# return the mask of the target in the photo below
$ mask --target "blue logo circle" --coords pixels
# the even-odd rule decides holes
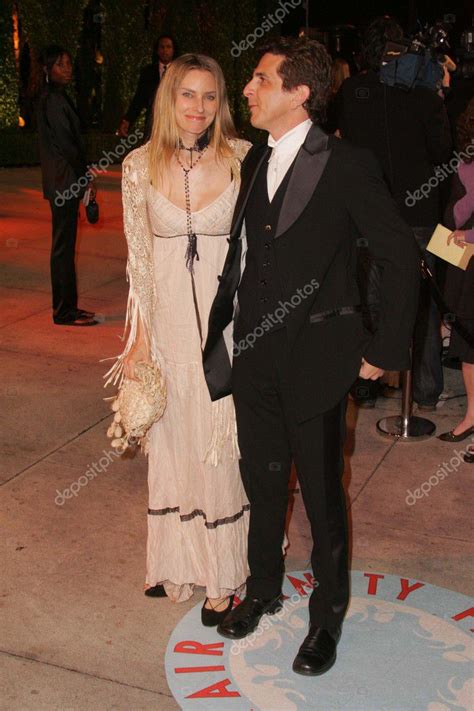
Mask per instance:
[[[308,630],[308,598],[313,588],[311,571],[296,571],[285,575],[283,609],[277,614],[263,617],[257,630],[246,639],[234,641],[222,638],[214,628],[203,628],[200,619],[200,604],[189,611],[172,633],[166,652],[165,663],[168,684],[178,704],[186,711],[190,709],[296,711],[303,709],[362,711],[449,711],[453,709],[472,709],[474,648],[471,632],[474,609],[472,600],[458,593],[405,577],[378,573],[353,571],[351,603],[346,617],[335,666],[322,677],[305,677],[292,672],[292,662]]]

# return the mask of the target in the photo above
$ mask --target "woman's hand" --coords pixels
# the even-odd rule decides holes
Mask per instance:
[[[145,362],[149,363],[151,360],[148,347],[145,342],[141,341],[135,344],[124,358],[123,365],[124,363],[124,373],[126,378],[136,380],[135,373],[135,365],[140,362]]]
[[[465,248],[468,243],[465,238],[465,231],[461,230],[455,230],[448,236],[447,241],[448,246],[453,240],[457,246]]]

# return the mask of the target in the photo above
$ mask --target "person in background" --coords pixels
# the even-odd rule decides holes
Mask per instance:
[[[440,434],[439,439],[448,442],[459,442],[474,434],[474,259],[471,259],[466,271],[452,265],[448,266],[445,288],[445,299],[455,319],[452,325],[449,352],[450,357],[457,357],[462,363],[462,370],[467,398],[467,408],[463,418],[452,431]],[[454,230],[448,238],[448,243],[452,241],[463,247],[474,243],[474,99],[471,99],[464,113],[457,120],[457,148],[463,158],[453,179],[450,199],[445,211],[444,224]],[[468,463],[474,463],[474,451],[471,446],[464,458]],[[456,321],[461,325],[462,334],[456,328]]]
[[[327,112],[327,120],[324,129],[329,133],[334,133],[337,129],[337,111],[336,98],[343,82],[350,77],[350,68],[348,62],[344,59],[338,56],[334,61],[332,67],[332,80],[328,107]]]
[[[137,88],[127,111],[120,123],[117,134],[122,137],[126,137],[130,129],[145,108],[145,125],[143,143],[145,143],[150,139],[152,126],[154,98],[163,75],[176,55],[176,45],[174,40],[170,35],[162,34],[155,42],[152,55],[152,63],[144,67],[140,73]]]
[[[373,21],[367,29],[363,45],[364,71],[343,83],[338,97],[338,126],[342,136],[357,146],[371,149],[380,162],[386,180],[403,218],[412,228],[424,259],[435,275],[436,271],[435,258],[424,250],[440,217],[440,201],[439,188],[434,185],[427,195],[417,199],[409,197],[419,193],[419,188],[435,176],[435,166],[450,160],[452,148],[451,132],[443,100],[435,90],[417,87],[408,91],[381,83],[379,76],[380,64],[387,41],[398,41],[403,38],[402,28],[393,18],[383,17]],[[440,315],[432,296],[428,280],[422,280],[418,313],[413,342],[413,397],[420,409],[434,410],[443,389],[443,375],[441,357]],[[370,244],[362,244],[361,249],[367,253],[365,283],[366,296],[372,328],[376,327],[378,315],[378,282],[382,277],[370,260]],[[376,394],[372,384],[359,381],[354,393],[356,400],[366,401],[373,406]]]
[[[344,58],[339,57],[334,60],[332,71],[332,76],[331,95],[336,95],[345,79],[350,78],[350,70],[348,62]]]
[[[50,262],[52,289],[53,320],[56,325],[89,326],[98,324],[93,312],[78,309],[75,263],[75,256],[79,203],[88,186],[93,197],[96,193],[95,185],[86,178],[87,167],[84,145],[80,130],[80,122],[74,106],[65,90],[72,78],[73,69],[70,53],[58,45],[50,45],[43,51],[41,58],[45,79],[45,85],[40,97],[37,116],[43,191],[45,199],[49,200],[52,216],[52,245]]]

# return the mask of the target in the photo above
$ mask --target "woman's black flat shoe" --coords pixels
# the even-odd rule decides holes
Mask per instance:
[[[230,595],[229,602],[225,609],[221,611],[217,611],[213,609],[209,609],[204,606],[209,599],[207,597],[201,610],[201,620],[203,625],[207,627],[212,627],[216,626],[222,622],[227,615],[232,609],[234,599],[234,595]]]
[[[456,443],[457,442],[461,442],[472,434],[474,434],[474,426],[465,430],[458,435],[454,435],[452,431],[441,434],[438,438],[443,441]]]
[[[144,593],[146,596],[155,597],[167,597],[167,595],[163,585],[159,584],[158,585],[145,589]]]

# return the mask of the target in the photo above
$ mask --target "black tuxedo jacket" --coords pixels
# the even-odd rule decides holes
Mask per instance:
[[[293,390],[298,420],[303,421],[331,408],[344,397],[357,376],[363,357],[371,364],[384,369],[403,370],[410,366],[409,351],[417,304],[420,254],[411,230],[402,219],[389,193],[376,160],[369,151],[353,147],[343,140],[327,135],[314,124],[296,158],[272,242],[282,298],[288,301],[307,285],[316,284],[311,296],[301,300],[301,305],[290,310],[285,320],[290,354],[290,380]],[[266,146],[256,146],[250,150],[242,166],[240,190],[232,223],[228,252],[209,318],[208,333],[203,355],[205,376],[212,400],[216,400],[231,393],[231,366],[222,333],[233,316],[234,298],[240,279],[241,235],[247,200],[258,170],[269,154]],[[381,268],[380,320],[377,332],[373,336],[364,329],[361,313],[351,309],[346,314],[343,307],[360,305],[356,276],[356,251],[361,239]]]
[[[70,188],[80,177],[85,175],[87,168],[85,146],[81,133],[80,120],[72,102],[60,86],[50,83],[45,86],[40,98],[37,114],[40,155],[44,197],[51,200],[57,196],[57,192],[61,193]],[[83,195],[85,188],[82,187],[77,196]]]
[[[159,65],[155,63],[146,66],[141,70],[136,90],[124,118],[132,124],[136,121],[143,109],[146,110],[145,122],[146,134],[150,136],[153,119],[153,107],[154,101],[160,82],[160,76]]]

